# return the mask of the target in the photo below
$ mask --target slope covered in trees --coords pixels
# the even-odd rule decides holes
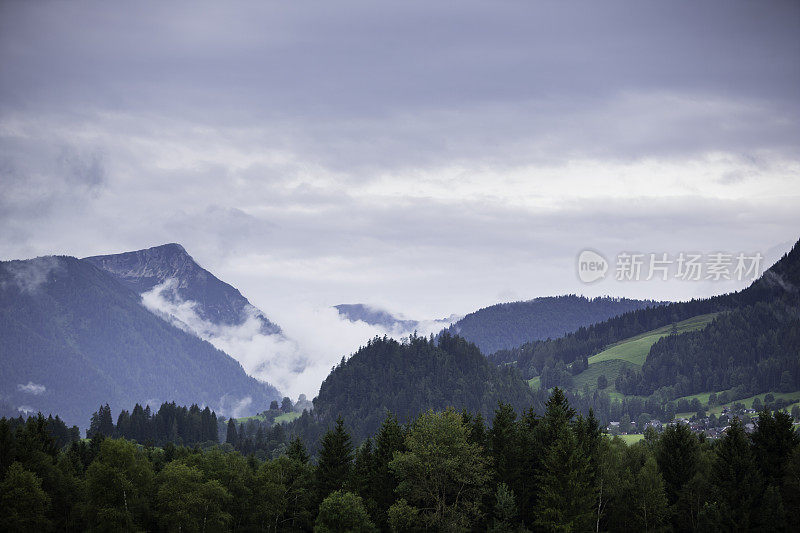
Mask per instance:
[[[308,443],[294,437],[280,456],[265,460],[232,451],[230,447],[139,446],[128,440],[96,436],[87,442],[73,438],[57,444],[44,417],[0,421],[0,530],[6,531],[363,531],[794,531],[800,527],[800,440],[788,414],[762,412],[752,434],[735,418],[721,439],[701,439],[682,424],[669,426],[660,434],[652,430],[634,446],[603,434],[593,416],[578,416],[560,390],[555,389],[539,415],[528,409],[520,417],[510,405],[497,405],[486,425],[480,416],[451,409],[424,412],[405,425],[388,415],[363,444],[355,445],[347,426],[341,419],[314,444],[320,451],[313,460],[307,451]]]
[[[520,409],[532,405],[535,399],[528,386],[514,369],[499,369],[490,364],[475,345],[459,337],[444,333],[437,341],[413,336],[406,342],[401,343],[389,338],[376,338],[333,369],[321,386],[319,394],[314,400],[314,414],[324,424],[331,424],[340,414],[358,441],[375,432],[388,410],[403,420],[408,420],[429,409],[442,409],[449,407],[479,412],[488,417],[499,401],[510,403]]]
[[[800,389],[800,288],[800,242],[758,281],[739,295],[740,304],[728,312],[721,314],[706,328],[699,331],[664,337],[654,344],[640,372],[628,370],[619,377],[615,386],[623,393],[646,395],[659,391],[669,399],[706,391],[717,391],[738,388],[751,394],[775,390],[786,392]]]
[[[787,392],[800,389],[800,315],[797,307],[780,302],[754,304],[722,314],[704,330],[678,335],[666,336],[653,345],[640,372],[628,368],[616,382],[616,389],[626,394],[647,395],[659,390],[671,399],[706,391],[718,391],[741,387],[752,393],[776,390]]]
[[[16,407],[23,406],[34,411],[60,413],[70,424],[83,424],[102,401],[119,408],[147,402],[175,401],[185,404],[199,402],[227,414],[243,399],[254,414],[281,397],[274,388],[247,375],[239,363],[210,344],[163,321],[141,305],[139,295],[90,263],[69,257],[44,257],[33,260],[0,263],[0,371],[0,393]]]
[[[590,298],[572,295],[544,297],[526,301],[496,304],[470,313],[446,329],[449,333],[461,336],[477,345],[483,353],[488,354],[505,349],[511,349],[532,341],[561,337],[565,334],[590,325],[630,311],[661,305],[663,302],[604,297]]]
[[[489,357],[497,364],[512,363],[528,378],[540,375],[545,367],[555,368],[559,362],[565,365],[588,358],[615,343],[652,330],[708,313],[721,313],[717,319],[718,324],[706,331],[679,335],[682,350],[687,351],[686,343],[695,345],[687,359],[700,355],[701,345],[696,340],[712,334],[726,336],[725,343],[737,342],[750,353],[765,342],[770,344],[770,350],[787,350],[786,357],[797,356],[800,352],[792,335],[787,342],[774,340],[776,335],[793,334],[792,315],[797,316],[800,281],[800,242],[794,248],[747,288],[741,291],[705,299],[674,303],[654,308],[632,311],[598,324],[583,328],[557,339],[532,342],[515,349],[498,351]],[[726,327],[726,324],[741,323],[747,318],[736,318],[737,313],[745,313],[760,325],[740,328]],[[663,339],[650,350],[664,350],[675,339]],[[756,371],[759,362],[751,357],[746,372]],[[669,380],[668,371],[664,370],[667,374],[655,387],[647,385],[647,391],[665,385],[665,380]],[[766,313],[774,318],[783,317],[774,322],[757,319]],[[706,367],[702,370],[723,370],[719,368]],[[765,311],[763,306],[773,307],[773,311]],[[673,373],[673,385],[678,377]],[[726,319],[727,311],[733,314]]]

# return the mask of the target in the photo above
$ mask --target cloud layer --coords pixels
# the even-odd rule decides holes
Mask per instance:
[[[333,362],[375,333],[341,321],[329,307],[342,302],[370,302],[420,320],[465,313],[497,301],[566,293],[674,299],[708,295],[736,285],[691,283],[580,283],[574,270],[577,253],[589,247],[612,257],[622,250],[658,253],[783,250],[798,238],[800,193],[800,4],[780,1],[661,4],[636,2],[485,2],[380,4],[351,0],[335,3],[152,3],[137,7],[95,3],[7,2],[0,4],[0,259],[60,253],[81,256],[125,251],[179,241],[199,262],[236,287],[294,338],[298,346],[268,346],[286,355],[286,370],[305,356],[309,384],[320,381]],[[242,331],[218,334],[245,362],[258,360],[240,345]]]

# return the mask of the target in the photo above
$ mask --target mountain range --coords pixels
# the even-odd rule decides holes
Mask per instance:
[[[249,376],[236,360],[195,335],[164,320],[145,308],[133,282],[121,282],[118,277],[96,266],[95,261],[66,257],[49,256],[30,260],[0,262],[0,393],[4,402],[25,410],[57,413],[70,423],[85,425],[90,414],[102,403],[129,409],[137,402],[155,404],[165,400],[209,405],[220,413],[243,414],[258,412],[281,396],[274,387]],[[213,302],[221,317],[226,308]],[[229,309],[234,309],[236,299],[231,299]]]
[[[412,335],[423,323],[362,304],[342,304],[335,307],[346,320],[365,322],[408,337],[405,343],[377,338],[338,365],[326,379],[314,404],[319,420],[343,414],[366,435],[387,408],[411,418],[419,410],[460,404],[487,414],[496,402],[530,401],[521,377],[544,389],[557,385],[573,392],[603,392],[596,381],[602,373],[616,399],[655,397],[667,401],[695,393],[736,389],[736,394],[800,388],[800,248],[798,244],[746,290],[710,298],[675,303],[568,295],[493,305],[465,316],[431,322],[443,327],[436,342]],[[83,425],[101,402],[128,409],[135,403],[171,401],[209,405],[222,415],[257,414],[281,394],[272,386],[251,376],[231,355],[211,345],[221,330],[243,328],[265,338],[283,338],[282,330],[235,289],[198,265],[180,245],[169,244],[144,250],[82,259],[52,256],[0,264],[0,402],[6,406],[61,414],[68,422]],[[608,399],[594,397],[596,412],[609,413]],[[515,368],[513,373],[495,374],[490,364]],[[425,367],[435,373],[437,379],[427,379]]]
[[[381,308],[364,304],[342,304],[334,306],[342,317],[352,322],[361,321],[381,328],[390,333],[403,335],[415,332],[422,335],[445,330],[452,335],[458,335],[477,345],[484,354],[490,354],[500,350],[518,347],[528,342],[558,337],[584,327],[630,311],[662,305],[666,302],[606,297],[589,298],[573,295],[542,297],[530,300],[495,304],[470,313],[465,316],[452,315],[444,319],[423,321],[399,317]]]
[[[513,348],[532,341],[556,338],[590,325],[630,311],[663,305],[665,302],[606,297],[589,298],[573,295],[542,297],[530,300],[496,304],[468,314],[450,326],[447,331],[452,334],[461,336],[477,345],[484,354],[491,354],[499,350]]]

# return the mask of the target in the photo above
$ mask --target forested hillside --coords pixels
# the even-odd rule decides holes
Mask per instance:
[[[616,387],[620,392],[633,395],[650,395],[659,389],[666,397],[675,398],[705,391],[720,391],[742,386],[753,394],[772,390],[788,392],[800,389],[800,314],[797,307],[783,302],[754,304],[722,314],[703,330],[677,335],[666,336],[654,344],[640,372],[628,370],[617,380]]]
[[[89,416],[102,402],[118,408],[170,400],[186,404],[201,403],[227,413],[240,404],[243,412],[259,412],[280,396],[274,388],[246,375],[240,364],[208,343],[161,320],[141,305],[139,295],[88,262],[69,257],[45,257],[33,260],[0,263],[0,376],[0,392],[12,405],[35,411],[59,413],[71,424],[85,424]]]
[[[772,350],[787,349],[786,357],[796,357],[800,352],[791,333],[797,312],[800,281],[800,244],[795,244],[792,250],[768,270],[749,287],[741,291],[705,299],[673,303],[655,308],[632,311],[598,324],[583,328],[560,338],[533,342],[511,350],[501,350],[491,355],[490,359],[498,364],[513,363],[528,378],[540,375],[545,367],[554,368],[559,361],[566,365],[590,357],[606,347],[639,334],[698,316],[713,313],[737,311],[755,317],[771,313],[778,322],[760,321],[761,330],[754,325],[739,329],[728,328],[722,335],[730,337],[724,342],[737,342],[748,351],[757,350],[766,342]],[[717,319],[721,323],[707,333],[702,332],[687,334],[679,343],[697,343],[693,340],[713,334],[733,321],[742,321],[746,318],[726,318],[722,313]],[[676,384],[679,376],[673,373],[670,377],[657,378],[662,387],[669,378]],[[777,335],[790,334],[789,340],[774,341],[769,338]],[[661,340],[662,347],[652,347],[657,351],[675,340]],[[755,371],[759,361],[752,361],[747,372]],[[706,371],[725,371],[719,368],[704,367]],[[764,306],[776,306],[773,311],[765,311]],[[684,378],[694,379],[694,370]],[[759,310],[745,310],[760,304]],[[711,376],[704,376],[702,380],[715,379]],[[692,354],[700,356],[696,348]],[[648,385],[647,389],[657,388]]]
[[[603,434],[594,417],[577,415],[561,391],[556,388],[539,415],[528,409],[520,417],[510,405],[498,405],[487,419],[458,410],[426,411],[405,425],[388,415],[362,445],[355,444],[348,427],[341,419],[314,443],[293,438],[280,456],[268,458],[234,452],[230,445],[176,446],[170,441],[164,447],[143,446],[132,440],[95,434],[90,441],[80,440],[58,420],[35,417],[0,421],[0,531],[356,531],[360,532],[479,531],[796,531],[800,526],[800,440],[787,413],[762,411],[750,435],[736,418],[718,440],[698,438],[685,424],[668,425],[660,435],[652,429],[635,445]],[[308,453],[309,443],[319,450],[314,459]],[[184,419],[202,421],[201,412]]]
[[[426,410],[453,407],[489,416],[500,402],[510,403],[520,410],[535,405],[534,395],[515,369],[499,369],[490,364],[475,345],[459,337],[444,333],[437,341],[413,336],[403,343],[387,338],[376,338],[335,367],[320,387],[320,392],[314,400],[314,413],[324,426],[331,423],[341,415],[358,441],[374,433],[389,410],[401,420],[409,420]]]
[[[226,441],[240,452],[265,457],[275,457],[287,449],[291,436],[298,436],[308,443],[310,452],[316,455],[318,439],[341,417],[350,430],[355,443],[358,444],[375,432],[389,412],[402,422],[408,422],[427,410],[451,408],[466,410],[487,419],[500,402],[510,405],[520,413],[527,408],[541,409],[546,399],[547,391],[533,391],[514,368],[497,368],[486,360],[475,345],[445,332],[437,341],[413,335],[401,342],[385,337],[377,337],[332,369],[313,402],[313,411],[305,410],[295,418],[281,423],[273,417],[263,415],[227,420]]]
[[[498,304],[481,309],[465,316],[447,329],[452,334],[456,334],[474,343],[487,355],[499,350],[515,348],[529,342],[559,337],[576,330],[630,311],[662,305],[663,302],[604,297],[590,298],[573,295],[537,298],[533,300]]]

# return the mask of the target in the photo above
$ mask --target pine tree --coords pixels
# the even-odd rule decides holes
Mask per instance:
[[[552,425],[550,429],[556,432],[543,457],[541,473],[536,477],[539,487],[539,497],[535,508],[536,524],[547,532],[562,529],[569,531],[585,531],[591,529],[593,524],[595,497],[593,488],[590,483],[590,470],[588,457],[584,454],[571,427],[565,424],[559,425]]]
[[[508,404],[498,404],[489,434],[489,439],[493,461],[497,478],[496,481],[506,483],[512,488],[516,488],[519,475],[519,459],[520,453],[517,433],[516,414],[512,406]]]
[[[236,448],[239,442],[237,431],[236,424],[233,418],[230,418],[227,427],[226,442],[235,448]]]
[[[110,437],[114,435],[115,429],[109,405],[107,404],[101,406],[92,416],[90,423],[90,427],[87,431],[87,437],[90,438],[97,434],[107,437]]]
[[[792,419],[786,412],[775,412],[774,416],[766,409],[760,412],[755,431],[751,435],[757,462],[765,482],[776,485],[778,487],[782,486],[787,459],[792,450],[800,443],[800,439],[792,424]]]
[[[489,531],[499,533],[509,531],[513,529],[513,524],[517,515],[514,493],[505,483],[499,483],[494,496],[494,513],[495,519]]]
[[[797,446],[788,457],[783,482],[783,502],[788,524],[791,530],[797,531],[800,530],[800,446]]]
[[[116,426],[116,436],[124,438],[130,438],[130,431],[131,429],[130,424],[131,422],[130,415],[127,410],[122,410],[119,415]]]
[[[396,477],[389,467],[395,452],[405,451],[404,434],[403,429],[398,422],[396,417],[391,413],[387,413],[381,426],[375,438],[374,455],[374,468],[371,478],[371,498],[375,501],[378,510],[376,520],[379,526],[383,527],[387,525],[388,518],[387,513],[389,508],[394,502],[396,498],[395,490],[398,484]]]
[[[365,504],[368,508],[376,506],[373,496],[374,488],[373,483],[376,461],[371,439],[367,438],[356,451],[349,483],[348,484],[350,490],[363,498]]]
[[[308,462],[309,458],[306,448],[302,441],[299,437],[294,437],[290,442],[286,453],[287,457],[300,463],[301,464],[305,464]]]
[[[520,485],[515,491],[515,496],[521,520],[525,524],[532,524],[535,520],[534,509],[537,493],[536,477],[540,471],[542,458],[542,450],[544,446],[543,432],[539,426],[541,420],[533,409],[528,409],[523,414],[519,422],[520,455],[518,459],[520,472]]]
[[[712,466],[712,480],[715,484],[717,501],[721,504],[722,513],[727,519],[727,528],[732,531],[747,531],[754,525],[755,505],[762,488],[760,475],[755,463],[755,458],[747,435],[740,420],[735,417],[729,429],[718,444],[716,450],[716,457]]]
[[[667,497],[671,506],[677,501],[682,488],[694,475],[698,464],[700,450],[698,440],[689,427],[683,424],[668,425],[660,438],[656,453],[656,458],[659,469],[664,479]]]
[[[780,491],[775,485],[770,485],[764,492],[762,503],[759,508],[761,530],[779,533],[783,532],[787,530],[787,518]]]
[[[353,457],[353,448],[350,436],[344,428],[343,418],[339,417],[334,430],[329,431],[323,436],[316,473],[316,483],[318,502],[334,491],[342,489],[349,478]]]

